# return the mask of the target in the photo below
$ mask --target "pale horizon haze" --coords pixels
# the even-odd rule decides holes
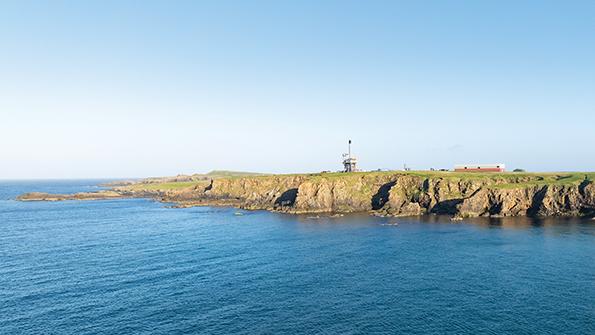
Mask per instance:
[[[0,179],[85,178],[126,178],[198,173],[215,169],[277,173],[312,172],[341,169],[341,156],[350,138],[362,169],[402,169],[404,164],[413,169],[450,168],[459,163],[505,163],[508,169],[521,168],[530,171],[595,171],[595,1],[121,1],[1,1],[0,14]]]

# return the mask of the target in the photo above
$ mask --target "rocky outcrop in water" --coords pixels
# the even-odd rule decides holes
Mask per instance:
[[[55,201],[78,200],[101,200],[122,198],[126,196],[121,192],[114,191],[108,190],[110,191],[84,192],[72,194],[54,194],[37,192],[33,192],[24,194],[17,197],[16,200],[23,201]]]

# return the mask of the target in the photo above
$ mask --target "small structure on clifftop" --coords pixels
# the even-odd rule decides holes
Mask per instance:
[[[357,160],[356,158],[351,156],[351,140],[349,140],[348,145],[348,153],[344,153],[343,156],[343,160],[344,172],[354,172],[359,171],[357,168]]]

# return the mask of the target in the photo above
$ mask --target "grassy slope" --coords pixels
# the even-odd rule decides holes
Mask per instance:
[[[160,181],[161,178],[149,178],[135,184],[120,188],[137,191],[141,190],[156,191],[174,190],[193,187],[199,185],[207,186],[211,179],[232,178],[252,177],[259,176],[265,176],[265,174],[260,173],[244,172],[220,170],[214,170],[206,174],[195,174],[191,176],[193,181],[174,182],[172,181]],[[172,177],[162,177],[163,179],[174,178]]]
[[[595,173],[585,173],[573,172],[571,173],[558,173],[536,174],[531,175],[532,180],[516,183],[509,183],[497,185],[496,188],[508,189],[523,188],[535,186],[552,185],[569,186],[582,184],[581,183],[586,180],[593,182],[595,179]]]
[[[348,176],[360,176],[389,175],[393,174],[408,175],[426,178],[439,178],[453,180],[473,180],[490,179],[495,183],[494,187],[506,189],[521,188],[543,185],[578,185],[586,179],[591,181],[595,181],[595,172],[571,172],[547,173],[465,173],[430,171],[392,171],[372,172],[334,173],[297,174],[277,175],[268,175],[243,172],[221,171],[213,171],[206,175],[212,178],[240,178],[244,177],[267,178],[271,176],[307,176],[315,180],[320,179],[344,178]],[[201,184],[206,185],[210,181],[193,181],[191,182],[175,182],[144,184],[136,184],[128,187],[135,190],[171,190],[192,187]]]
[[[218,170],[214,170],[204,175],[213,178],[235,178],[239,177],[258,176],[263,176],[268,175],[263,173],[244,172],[236,171]]]
[[[120,188],[124,189],[135,190],[135,191],[142,190],[156,191],[159,190],[163,191],[164,190],[173,190],[186,188],[193,187],[200,184],[204,184],[205,186],[210,182],[206,181],[192,181],[190,182],[173,182],[159,183],[141,184],[141,183],[123,187]]]

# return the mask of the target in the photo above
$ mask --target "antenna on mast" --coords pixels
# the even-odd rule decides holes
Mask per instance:
[[[352,143],[351,139],[349,139],[348,144],[348,157],[351,158],[351,143]]]

